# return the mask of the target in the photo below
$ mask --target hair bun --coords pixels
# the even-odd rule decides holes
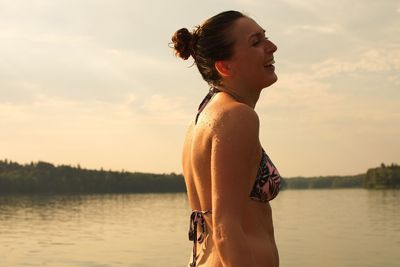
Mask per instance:
[[[175,51],[175,55],[178,56],[183,59],[186,60],[191,56],[192,52],[192,44],[193,36],[191,32],[186,28],[182,28],[175,32],[175,33],[172,38],[172,41],[173,47]]]

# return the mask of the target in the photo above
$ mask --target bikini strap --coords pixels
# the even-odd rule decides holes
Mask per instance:
[[[193,258],[191,264],[190,262],[190,267],[195,267],[196,265],[197,247],[197,243],[202,243],[204,239],[206,231],[206,226],[204,218],[204,214],[205,215],[212,212],[209,210],[205,211],[193,210],[190,217],[189,233],[189,240],[194,242],[193,243]],[[197,229],[199,223],[201,227],[201,232],[198,238]]]
[[[195,123],[196,125],[200,114],[205,107],[214,95],[215,94],[221,91],[214,87],[211,87],[209,90],[208,94],[205,97],[200,104],[198,108],[198,111],[195,119]]]

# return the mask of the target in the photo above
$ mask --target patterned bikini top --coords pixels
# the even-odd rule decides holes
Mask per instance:
[[[257,174],[254,185],[250,194],[250,199],[257,200],[263,202],[271,201],[273,199],[277,196],[280,190],[281,181],[281,177],[278,171],[264,150],[262,148],[262,156]]]
[[[250,199],[257,200],[263,202],[269,201],[275,198],[280,191],[281,177],[278,171],[266,153],[264,149],[262,149],[262,154],[257,175],[255,181],[254,185],[250,194]],[[221,92],[216,87],[212,87],[209,92],[203,100],[199,106],[195,121],[196,124],[200,114],[205,107],[211,99],[216,93]]]

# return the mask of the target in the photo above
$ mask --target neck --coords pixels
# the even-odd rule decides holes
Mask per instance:
[[[245,104],[254,109],[259,98],[261,90],[248,90],[247,88],[238,86],[232,86],[228,84],[222,84],[214,87],[218,88],[217,89],[228,94],[232,97],[237,101],[241,103]]]

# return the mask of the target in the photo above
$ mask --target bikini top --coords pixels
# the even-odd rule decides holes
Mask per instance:
[[[262,155],[254,185],[250,194],[250,198],[258,201],[265,202],[270,201],[276,197],[279,192],[280,188],[281,181],[281,177],[278,171],[268,156],[264,149],[262,149]],[[211,99],[216,93],[221,92],[216,87],[212,87],[209,92],[200,104],[198,110],[195,121],[196,125],[200,114],[205,107]]]
[[[280,190],[281,181],[281,177],[278,171],[268,156],[264,149],[262,149],[262,154],[255,182],[250,193],[249,197],[253,200],[264,202],[270,201],[276,197]],[[204,215],[211,213],[211,210],[203,211],[193,210],[190,217],[189,234],[189,240],[193,242],[193,258],[190,267],[196,267],[197,251],[197,243],[201,243],[204,239],[206,231],[206,226],[204,218]],[[212,87],[209,92],[199,105],[198,111],[195,120],[196,125],[200,114],[211,99],[216,93],[221,92],[216,87]],[[200,226],[201,232],[199,236],[197,235],[198,226]]]

